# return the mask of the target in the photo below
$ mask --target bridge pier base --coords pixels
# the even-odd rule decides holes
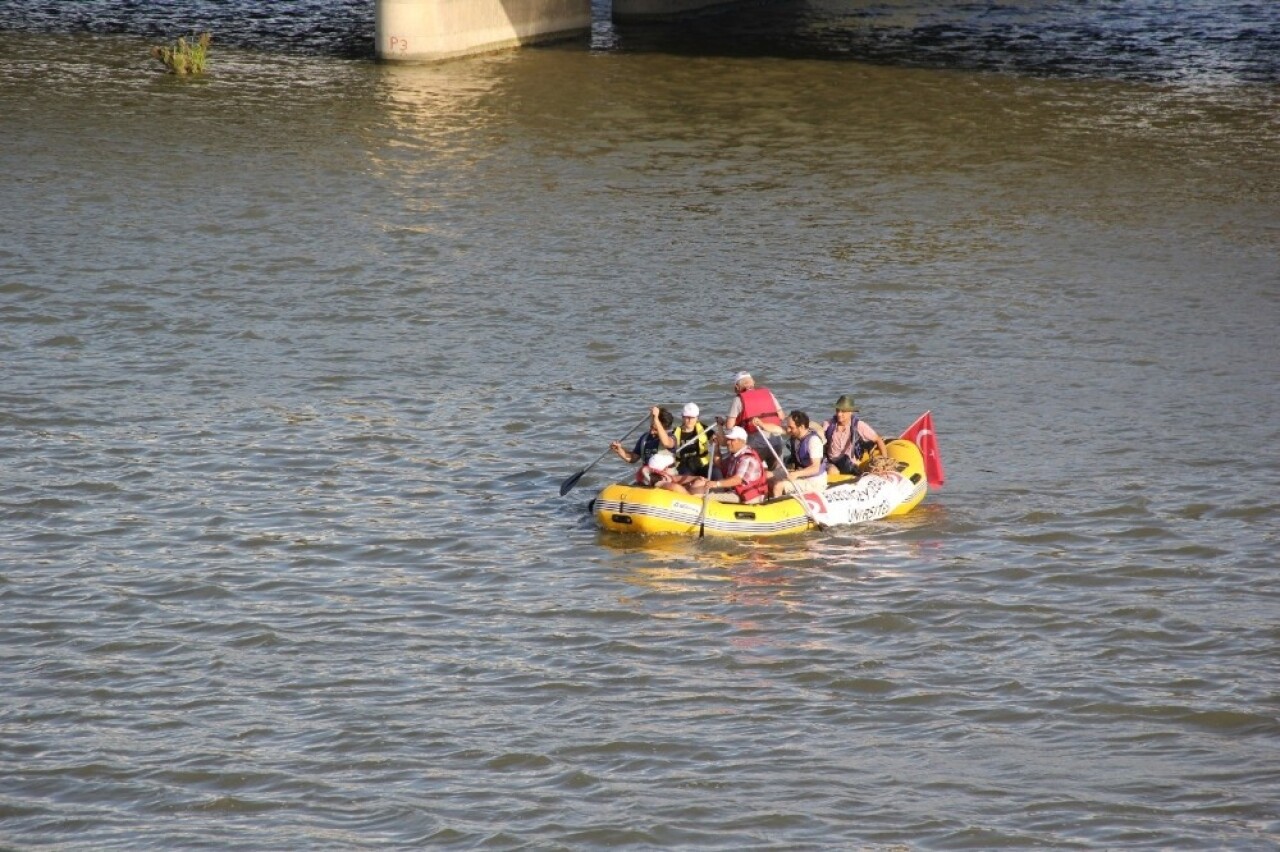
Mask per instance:
[[[591,0],[375,0],[375,51],[380,60],[398,62],[428,62],[503,49],[531,43],[571,37],[589,31],[592,23]]]

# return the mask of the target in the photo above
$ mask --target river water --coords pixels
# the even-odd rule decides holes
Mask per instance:
[[[0,848],[1273,849],[1280,843],[1280,585],[1277,581],[1280,268],[1280,6],[1258,3],[860,4],[830,0],[664,27],[616,27],[601,13],[590,39],[428,67],[383,67],[369,60],[373,12],[362,3],[259,4],[6,3],[0,23]],[[732,372],[745,367],[792,407],[824,417],[839,394],[854,393],[867,420],[891,436],[932,409],[949,480],[907,519],[768,541],[635,540],[598,534],[584,507],[601,483],[628,472],[609,457],[563,499],[557,489],[658,403],[726,410]],[[210,75],[182,81],[152,69],[146,47],[190,25],[215,30]]]

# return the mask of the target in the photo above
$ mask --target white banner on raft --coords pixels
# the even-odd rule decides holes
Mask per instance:
[[[865,475],[852,484],[834,486],[821,494],[802,494],[816,521],[825,526],[851,525],[879,519],[885,517],[912,494],[914,486],[907,478],[896,472]]]

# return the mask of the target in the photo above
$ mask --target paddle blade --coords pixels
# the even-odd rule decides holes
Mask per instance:
[[[573,474],[567,478],[561,483],[559,491],[560,496],[567,494],[577,483],[586,472],[585,468]]]

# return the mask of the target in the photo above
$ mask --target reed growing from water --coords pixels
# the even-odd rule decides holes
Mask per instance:
[[[179,37],[173,46],[156,46],[151,49],[151,56],[163,64],[170,73],[180,76],[202,74],[205,68],[211,36],[210,32],[204,32],[188,41],[186,37]]]

